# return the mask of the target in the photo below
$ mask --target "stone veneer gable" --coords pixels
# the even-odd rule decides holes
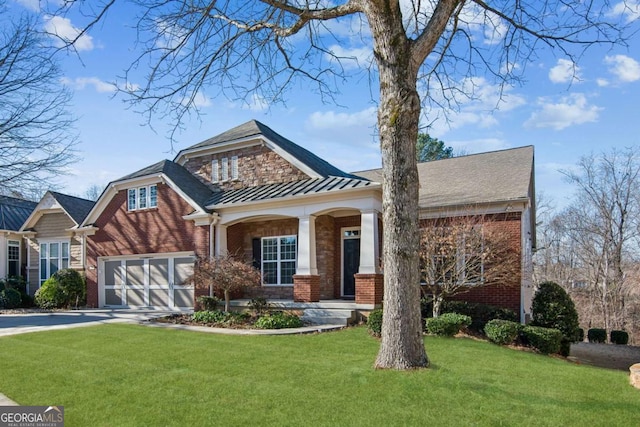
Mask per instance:
[[[310,177],[263,144],[244,148],[232,150],[222,153],[204,155],[190,159],[184,164],[185,168],[212,189],[229,190],[255,186],[308,179]],[[219,161],[219,167],[221,172],[221,158],[229,158],[229,174],[231,174],[231,156],[238,156],[238,179],[211,183],[211,162],[215,159]]]

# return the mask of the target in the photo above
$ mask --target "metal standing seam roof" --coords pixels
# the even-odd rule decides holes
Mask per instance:
[[[320,178],[265,185],[254,187],[250,187],[217,193],[207,202],[207,206],[213,209],[241,203],[248,203],[262,201],[283,199],[283,198],[315,194],[327,193],[345,190],[372,187],[378,183],[364,179],[360,179],[340,177],[330,177],[326,178]]]
[[[5,230],[18,231],[31,214],[36,207],[38,203],[22,199],[6,196],[0,196],[0,230]]]

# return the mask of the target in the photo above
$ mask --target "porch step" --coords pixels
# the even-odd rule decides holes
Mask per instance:
[[[346,326],[351,322],[355,320],[355,310],[341,309],[318,309],[311,308],[303,310],[305,311],[301,318],[303,321],[315,325],[339,325]]]

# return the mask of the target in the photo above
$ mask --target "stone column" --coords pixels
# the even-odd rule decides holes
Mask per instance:
[[[368,306],[372,308],[381,304],[383,293],[383,276],[380,272],[379,264],[380,260],[379,234],[378,219],[378,211],[375,210],[361,211],[360,264],[358,274],[355,275],[356,303]]]
[[[320,298],[320,278],[317,267],[316,250],[315,215],[299,217],[298,243],[297,266],[296,273],[293,277],[294,281],[294,301],[305,302],[317,302]]]

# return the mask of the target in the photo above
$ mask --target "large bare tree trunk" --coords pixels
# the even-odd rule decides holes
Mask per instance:
[[[375,363],[376,368],[407,369],[429,366],[423,340],[421,323],[418,254],[419,247],[418,218],[418,179],[416,155],[416,145],[419,123],[420,101],[416,88],[418,65],[413,63],[411,53],[411,44],[406,38],[402,25],[397,25],[397,21],[402,19],[399,8],[368,16],[375,42],[374,51],[379,68],[380,86],[380,103],[378,111],[378,119],[383,165],[384,280],[383,319],[380,350]],[[379,33],[386,33],[383,38]]]

